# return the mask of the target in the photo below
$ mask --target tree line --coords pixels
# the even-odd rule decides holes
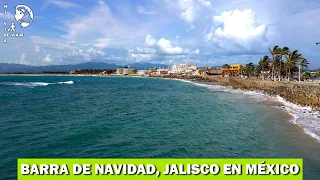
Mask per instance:
[[[307,79],[311,78],[311,72],[304,72],[305,68],[307,68],[309,64],[308,60],[303,57],[303,54],[296,50],[291,51],[288,47],[280,47],[277,45],[272,48],[273,49],[269,48],[270,56],[266,55],[261,58],[257,66],[256,67],[253,63],[249,63],[245,65],[241,65],[239,74],[249,77],[255,76],[263,79],[267,77],[274,81],[280,81],[284,79],[290,80],[295,72],[298,72],[298,79],[300,82],[302,78]],[[227,63],[221,67],[226,68],[230,67]],[[320,74],[320,69],[319,72]]]
[[[80,70],[76,70],[72,73],[75,74],[103,74],[101,73],[108,74],[112,74],[116,72],[116,70],[112,70],[108,69],[104,70],[98,69],[78,69]]]

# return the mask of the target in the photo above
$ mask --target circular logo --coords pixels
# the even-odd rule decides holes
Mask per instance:
[[[20,23],[20,24],[22,28],[26,28],[26,27],[30,26],[33,20],[34,16],[33,12],[30,7],[29,7],[25,5],[17,5],[15,9],[15,20]]]

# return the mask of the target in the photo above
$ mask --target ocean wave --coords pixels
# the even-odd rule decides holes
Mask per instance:
[[[72,81],[67,81],[63,82],[59,82],[56,84],[74,84],[74,82]]]
[[[22,86],[29,87],[33,88],[31,87],[45,86],[57,84],[74,84],[74,82],[72,81],[67,81],[63,82],[52,83],[46,82],[4,82],[0,83],[0,85],[13,86]]]
[[[176,79],[174,80],[177,80],[194,84],[198,86],[205,87],[211,90],[216,91],[221,91],[233,93],[239,93],[248,95],[258,100],[259,101],[267,101],[265,100],[279,102],[283,105],[282,109],[288,113],[293,117],[291,121],[292,123],[297,125],[301,127],[304,131],[307,134],[315,139],[319,142],[320,142],[320,113],[317,111],[313,111],[311,107],[306,107],[295,104],[288,101],[279,96],[271,96],[263,93],[259,91],[253,91],[237,89],[233,89],[231,86],[212,85],[203,84],[190,81],[186,80]]]
[[[286,100],[279,96],[275,98],[280,102],[284,104],[284,110],[290,114],[294,117],[292,120],[293,123],[298,125],[302,128],[303,128],[305,133],[316,139],[320,142],[320,116],[319,112],[311,110],[313,108],[301,106],[290,102]]]
[[[53,84],[55,83],[40,82],[5,82],[1,83],[2,85],[13,86],[24,86],[29,87],[44,86],[48,86],[49,84]]]

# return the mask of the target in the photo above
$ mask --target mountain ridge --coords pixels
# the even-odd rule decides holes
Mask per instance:
[[[75,64],[61,65],[57,65],[39,66],[35,66],[19,64],[7,63],[0,63],[0,73],[12,73],[16,72],[27,73],[31,73],[52,72],[69,72],[76,69],[114,69],[114,70],[120,67],[130,66],[137,69],[148,69],[154,67],[168,67],[168,65],[161,64],[145,63],[135,63],[124,65],[118,65],[114,63],[94,62],[86,62],[84,63]]]

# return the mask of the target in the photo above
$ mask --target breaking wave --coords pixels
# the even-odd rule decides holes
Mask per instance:
[[[32,87],[30,88],[34,87],[45,86],[57,84],[74,84],[74,82],[72,81],[67,81],[63,82],[52,83],[44,82],[4,82],[0,83],[0,85],[13,86],[19,86]]]
[[[63,82],[59,82],[56,84],[74,84],[74,82],[72,81],[67,81]]]
[[[177,80],[194,84],[198,86],[205,87],[211,90],[216,91],[221,91],[233,93],[239,93],[248,95],[258,100],[259,101],[269,101],[280,102],[282,105],[282,109],[288,113],[293,117],[291,121],[293,123],[299,126],[303,129],[305,133],[316,139],[319,143],[320,141],[320,112],[316,111],[313,111],[310,107],[306,107],[295,104],[288,101],[279,96],[270,96],[258,91],[251,91],[238,89],[234,89],[230,86],[212,85],[203,84],[190,81],[186,80],[176,79],[174,80]]]

